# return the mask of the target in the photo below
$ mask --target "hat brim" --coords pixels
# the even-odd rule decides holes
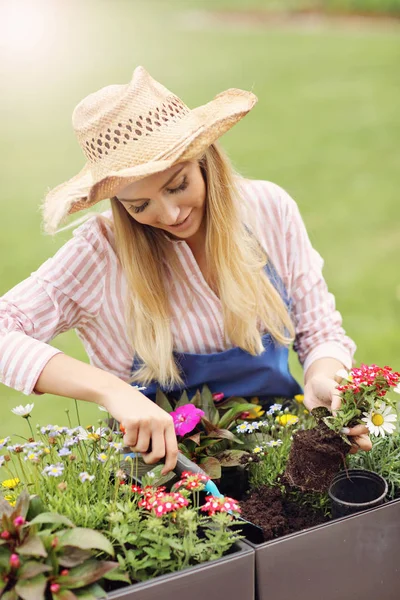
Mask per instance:
[[[249,112],[257,102],[257,98],[253,93],[237,89],[230,89],[221,93],[208,103],[190,111],[192,120],[198,125],[192,135],[185,135],[166,155],[140,165],[116,171],[110,171],[107,176],[97,181],[93,180],[90,163],[86,163],[84,167],[77,175],[47,193],[43,206],[44,227],[50,233],[54,233],[61,222],[69,215],[91,207],[100,201],[115,196],[117,190],[145,177],[164,171],[178,163],[192,159],[198,156]]]

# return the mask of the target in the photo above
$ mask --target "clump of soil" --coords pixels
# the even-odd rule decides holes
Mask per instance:
[[[241,502],[241,507],[242,511],[241,516],[262,528],[265,541],[267,541],[289,534],[306,529],[325,522],[330,519],[321,511],[317,511],[312,509],[308,506],[298,504],[290,500],[283,495],[279,488],[264,486],[253,491],[247,500]]]
[[[289,457],[283,478],[286,483],[303,491],[327,492],[333,478],[341,469],[344,465],[346,456],[350,449],[350,445],[345,442],[340,435],[330,429],[320,418],[324,416],[318,413],[314,414],[319,421],[314,429],[297,431],[294,435]]]

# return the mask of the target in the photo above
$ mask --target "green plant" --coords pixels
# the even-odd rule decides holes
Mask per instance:
[[[374,443],[371,452],[359,452],[353,455],[349,455],[347,459],[348,468],[365,469],[379,473],[388,483],[388,498],[393,499],[400,496],[400,436],[397,432],[395,435],[377,439]]]
[[[84,528],[77,528],[67,517],[54,513],[44,512],[44,506],[38,497],[31,497],[24,490],[19,496],[14,507],[4,500],[0,500],[0,594],[4,600],[43,600],[53,598],[72,600],[83,597],[87,600],[103,597],[106,595],[99,581],[118,568],[117,562],[96,559],[94,550],[113,556],[115,552],[110,542],[99,532]],[[128,579],[121,574],[115,574],[115,578]]]
[[[129,573],[131,581],[143,581],[155,576],[175,571],[223,556],[242,535],[229,528],[235,521],[232,515],[227,513],[229,507],[234,513],[239,511],[237,504],[230,498],[217,499],[209,498],[206,504],[200,508],[198,494],[205,486],[199,475],[185,473],[182,480],[176,486],[179,491],[169,492],[162,488],[132,486],[132,498],[118,503],[115,510],[108,516],[111,527],[109,534],[117,551],[117,557],[122,570]],[[216,505],[210,509],[210,501]]]
[[[341,400],[341,407],[331,415],[326,416],[322,415],[322,421],[330,428],[338,433],[347,433],[342,429],[364,423],[372,435],[376,436],[388,434],[392,434],[395,429],[395,424],[397,420],[396,407],[396,400],[390,398],[387,394],[392,388],[399,393],[400,373],[394,372],[388,365],[382,368],[374,364],[370,365],[362,364],[360,368],[352,368],[349,373],[343,369],[336,374],[345,382],[336,389],[340,392]],[[319,418],[320,409],[318,408],[312,411],[315,416]],[[342,437],[349,443],[348,438]]]
[[[222,466],[235,466],[250,458],[249,452],[241,449],[243,441],[232,431],[243,413],[260,412],[259,407],[252,403],[247,402],[242,398],[233,397],[225,399],[215,400],[221,394],[213,394],[205,384],[200,393],[199,389],[190,400],[185,390],[177,402],[168,397],[158,389],[156,396],[156,403],[173,416],[179,441],[179,450],[190,459],[199,464],[212,479],[220,479]],[[202,411],[203,415],[198,417],[192,429],[180,437],[179,427],[183,423],[176,418],[181,408],[193,406]],[[184,419],[186,415],[181,412],[179,416]]]

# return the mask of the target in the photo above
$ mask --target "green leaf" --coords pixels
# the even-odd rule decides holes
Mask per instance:
[[[13,513],[14,509],[5,499],[1,498],[0,499],[0,518],[4,515],[9,516]]]
[[[167,412],[169,413],[173,411],[173,408],[168,399],[166,395],[158,388],[156,394],[156,404],[161,408]]]
[[[45,591],[47,584],[47,579],[44,575],[40,575],[32,579],[26,580],[21,580],[16,584],[15,589],[19,597],[23,600],[45,600]]]
[[[60,577],[57,581],[60,585],[73,589],[80,588],[93,583],[102,578],[108,572],[118,567],[118,563],[110,561],[98,561],[94,559],[87,561],[83,564],[70,570],[68,575]]]
[[[24,518],[26,518],[29,507],[30,499],[29,493],[25,490],[24,490],[19,494],[15,507],[15,511],[16,513]]]
[[[200,464],[204,471],[208,474],[211,479],[219,479],[221,476],[221,465],[219,461],[214,457],[208,457],[201,460]]]
[[[45,512],[36,516],[30,523],[30,525],[43,524],[49,523],[56,526],[59,525],[64,525],[68,527],[75,527],[75,525],[66,517],[57,513]],[[54,530],[53,526],[51,529]]]
[[[200,432],[197,433],[187,438],[186,439],[192,440],[196,445],[200,445]]]
[[[67,568],[71,568],[77,566],[81,564],[92,556],[91,550],[84,550],[71,546],[66,545],[62,549],[58,556],[58,561],[60,565]]]
[[[1,568],[2,566],[5,570],[9,565],[9,560],[11,555],[11,551],[6,547],[0,547],[0,574],[1,572]]]
[[[18,575],[19,579],[23,580],[26,579],[30,579],[42,573],[48,572],[52,570],[52,569],[49,565],[43,564],[39,562],[33,561],[27,561],[20,569]]]
[[[240,403],[242,404],[237,404],[233,406],[224,414],[219,423],[220,428],[228,427],[237,417],[239,415],[244,412],[254,410],[256,405],[249,403]]]
[[[128,584],[131,583],[128,573],[122,571],[118,564],[118,568],[111,570],[103,576],[104,578],[105,579],[113,581],[120,581],[128,583]]]
[[[61,589],[57,594],[56,598],[58,599],[56,600],[77,600],[77,596],[70,590],[65,589]]]
[[[243,441],[238,438],[230,431],[226,429],[216,429],[208,434],[208,437],[211,438],[227,439],[231,441],[235,441],[236,443],[243,444]]]
[[[114,555],[114,550],[112,545],[106,537],[98,531],[87,528],[74,527],[75,529],[65,530],[59,533],[59,541],[61,546],[74,546],[85,550],[88,549],[96,549],[101,550],[112,556]]]
[[[183,406],[190,403],[189,400],[186,390],[184,390],[180,398],[175,407],[176,408]]]
[[[18,547],[17,552],[22,555],[47,557],[47,553],[41,539],[38,535],[30,535],[22,545]]]
[[[207,385],[204,385],[202,389],[201,396],[201,405],[200,407],[205,413],[206,418],[210,420],[214,425],[218,424],[220,419],[218,411],[216,407],[210,390]]]
[[[245,456],[251,456],[249,452],[244,451],[240,450],[233,449],[231,450],[226,450],[219,453],[215,455],[222,467],[238,466],[242,464],[241,458]]]
[[[107,594],[99,584],[96,583],[83,590],[76,590],[76,597],[83,600],[95,600],[99,598],[106,598]]]
[[[32,521],[35,517],[41,513],[45,512],[45,507],[43,502],[41,498],[37,495],[34,495],[30,497],[30,501],[28,511],[26,517],[27,521]]]

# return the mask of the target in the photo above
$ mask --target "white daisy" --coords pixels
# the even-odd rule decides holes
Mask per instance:
[[[93,481],[95,477],[94,475],[90,475],[86,472],[83,472],[79,474],[79,478],[82,483],[86,482],[84,481],[89,481],[89,482]]]
[[[399,382],[396,387],[393,388],[393,391],[396,393],[400,394],[400,382]]]
[[[352,376],[348,371],[343,368],[337,371],[335,375],[340,378],[350,382],[353,380]]]
[[[268,442],[267,441],[267,446],[272,447],[276,447],[280,446],[283,443],[281,439],[277,439],[279,440],[272,440]]]
[[[25,418],[29,417],[34,407],[34,403],[30,404],[28,404],[24,407],[25,406],[20,405],[12,409],[11,408],[11,412],[17,415]]]
[[[243,433],[247,432],[247,428],[249,423],[246,421],[244,421],[244,422],[238,425],[237,425],[236,429],[237,433]]]
[[[267,412],[267,415],[272,415],[276,412],[280,411],[282,408],[282,404],[277,404],[278,403],[271,405],[271,406]]]
[[[6,446],[10,440],[11,439],[9,435],[8,437],[0,439],[0,449]]]
[[[361,419],[366,425],[368,429],[373,435],[385,437],[385,434],[392,434],[396,427],[395,423],[397,420],[397,415],[390,406],[386,406],[386,404],[382,402],[379,409],[374,408],[368,413],[364,413],[364,418]]]

